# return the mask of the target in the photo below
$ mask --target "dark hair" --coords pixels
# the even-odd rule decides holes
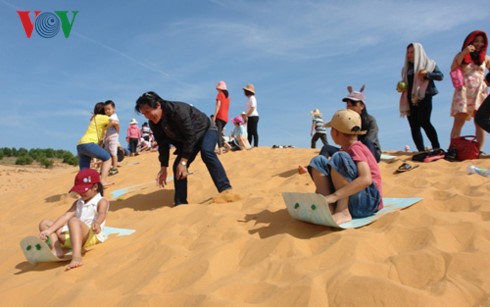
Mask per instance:
[[[163,100],[159,95],[152,91],[149,91],[140,96],[136,101],[135,110],[138,114],[141,114],[140,109],[142,106],[146,105],[152,108],[152,109],[156,109],[158,106],[162,104]]]
[[[490,83],[490,72],[486,74],[485,79],[486,81]]]
[[[143,122],[142,127],[147,126],[148,126],[148,123],[147,122]]]
[[[114,101],[110,100],[108,100],[103,104],[106,105],[111,105],[114,109],[116,107]]]
[[[99,114],[100,115],[105,115],[104,106],[105,106],[104,102],[99,102],[95,104],[93,114],[95,115]]]
[[[228,90],[221,90],[224,94],[227,99],[229,97],[229,93]]]
[[[245,94],[247,97],[255,95],[254,93],[248,90],[244,89]]]
[[[362,110],[360,115],[361,119],[361,130],[367,131],[368,129],[367,124],[369,120],[368,121],[369,115],[365,104],[363,102],[364,106],[363,110]]]
[[[97,192],[101,194],[101,196],[104,196],[104,188],[102,183],[100,182],[96,183],[97,185]]]

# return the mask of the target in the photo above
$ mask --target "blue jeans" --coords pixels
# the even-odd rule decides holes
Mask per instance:
[[[206,166],[217,189],[220,192],[232,188],[228,179],[224,168],[214,151],[216,145],[218,140],[218,131],[214,128],[210,128],[198,142],[191,157],[190,156],[187,165],[188,169],[199,152],[201,152],[201,157]],[[174,180],[175,192],[174,201],[175,205],[187,204],[187,178],[179,180],[176,177],[176,170],[182,156],[178,155],[173,164]]]
[[[96,158],[105,162],[111,158],[110,154],[100,146],[94,143],[89,143],[85,144],[81,144],[77,145],[77,150],[79,161],[79,166],[80,170],[90,168],[90,163],[92,158]]]
[[[309,167],[313,168],[325,175],[328,179],[332,193],[335,191],[330,174],[332,168],[336,171],[349,182],[351,182],[358,177],[358,172],[356,163],[354,162],[349,154],[343,151],[338,151],[332,155],[330,160],[321,155],[314,157],[310,162]],[[370,216],[377,212],[379,204],[381,200],[381,196],[373,181],[370,186],[359,192],[350,196],[348,206],[350,214],[354,218],[360,218]]]

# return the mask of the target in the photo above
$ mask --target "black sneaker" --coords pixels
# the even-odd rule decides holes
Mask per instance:
[[[445,159],[449,161],[457,161],[457,153],[455,149],[451,147],[451,148],[448,149],[445,154]]]

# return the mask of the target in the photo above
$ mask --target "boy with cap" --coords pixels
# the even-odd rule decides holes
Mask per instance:
[[[74,185],[69,192],[77,193],[80,197],[71,206],[65,213],[53,221],[46,219],[42,220],[39,225],[40,237],[42,240],[47,241],[54,255],[58,257],[63,257],[68,249],[72,249],[72,260],[66,268],[68,270],[82,266],[82,248],[86,248],[105,241],[107,236],[104,233],[104,229],[106,217],[109,207],[109,203],[107,199],[103,197],[103,187],[100,181],[99,173],[93,169],[83,169],[75,176]]]
[[[382,185],[379,167],[371,151],[358,140],[358,136],[367,133],[361,130],[361,118],[357,112],[350,110],[339,110],[333,115],[332,120],[324,125],[331,128],[331,136],[333,141],[340,146],[341,150],[333,154],[330,160],[321,155],[314,157],[309,164],[310,173],[316,187],[316,192],[325,196],[334,219],[338,225],[349,221],[353,218],[360,218],[372,215],[383,208],[382,195]]]

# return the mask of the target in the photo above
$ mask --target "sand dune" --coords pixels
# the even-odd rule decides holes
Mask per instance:
[[[430,163],[420,163],[418,168],[403,174],[394,174],[402,160],[411,158],[404,152],[389,152],[399,159],[392,163],[381,162],[384,197],[423,197],[423,201],[407,209],[383,217],[374,223],[360,229],[338,230],[304,223],[290,219],[281,196],[281,192],[314,192],[314,186],[308,176],[296,173],[298,164],[305,164],[319,151],[314,149],[282,148],[275,149],[263,147],[244,152],[227,153],[220,156],[233,186],[233,194],[218,195],[205,168],[199,157],[190,168],[193,173],[189,179],[189,205],[172,208],[173,182],[163,191],[152,184],[158,168],[156,152],[125,159],[118,175],[109,178],[117,183],[105,193],[110,198],[110,191],[143,183],[147,184],[117,200],[112,200],[107,224],[114,227],[136,229],[131,236],[110,236],[108,241],[86,252],[82,268],[64,272],[65,263],[48,263],[33,265],[25,261],[18,243],[24,236],[37,234],[37,223],[43,218],[54,218],[66,211],[74,199],[67,193],[78,169],[69,167],[47,170],[4,166],[0,168],[1,203],[0,230],[3,235],[0,247],[0,303],[5,306],[22,306],[42,304],[48,306],[78,306],[92,304],[103,306],[443,306],[490,306],[490,201],[490,178],[465,174],[468,163],[490,168],[490,160],[486,159],[453,163],[443,160]]]

